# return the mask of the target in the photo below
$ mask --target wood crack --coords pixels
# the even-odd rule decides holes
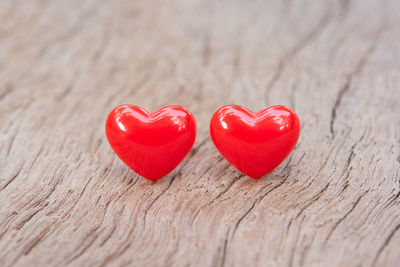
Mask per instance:
[[[77,252],[73,253],[75,254],[65,261],[65,264],[70,264],[84,254],[91,245],[96,241],[99,236],[100,235],[95,234],[96,232],[100,227],[100,225],[97,225],[84,236],[80,243],[80,247]]]
[[[251,207],[242,215],[236,223],[232,234],[232,239],[235,234],[237,229],[244,218],[253,210],[255,206],[258,201],[258,199],[256,199],[253,203]]]
[[[5,183],[0,189],[0,191],[4,190],[8,186],[14,181],[14,179],[18,177],[21,172],[22,169],[24,165],[23,163],[21,166],[14,175],[12,175],[10,179],[7,181]]]
[[[337,113],[342,103],[343,97],[347,94],[351,87],[355,77],[359,76],[362,72],[369,58],[375,50],[377,46],[382,30],[379,30],[372,41],[369,46],[356,65],[353,71],[348,75],[347,74],[346,80],[344,84],[340,90],[335,100],[333,107],[331,111],[330,126],[330,132],[332,140],[335,136],[335,122],[337,117]]]
[[[324,242],[325,245],[327,242],[340,224],[351,214],[359,203],[362,198],[369,192],[367,191],[366,191],[361,195],[360,195],[348,211],[346,212],[344,216],[339,219],[333,226],[329,232]]]
[[[28,245],[23,251],[21,255],[20,253],[16,259],[15,257],[14,264],[21,258],[21,256],[25,255],[25,256],[29,254],[38,243],[43,240],[46,235],[50,232],[51,228],[52,225],[49,225],[40,232]]]
[[[389,234],[383,243],[379,248],[373,260],[373,262],[372,266],[376,266],[376,264],[381,255],[384,250],[388,245],[393,237],[400,229],[400,224],[398,224]]]
[[[11,149],[14,143],[17,133],[16,133],[12,135],[7,151],[7,156],[10,155]]]
[[[267,92],[271,90],[275,85],[281,76],[286,66],[294,56],[298,53],[309,43],[319,35],[325,28],[329,23],[331,19],[331,14],[329,10],[321,19],[317,24],[315,28],[313,29],[302,39],[281,59],[275,72],[273,76],[267,86]]]
[[[0,93],[0,101],[6,98],[9,94],[13,92],[14,89],[12,85],[8,84],[5,89],[5,90]]]
[[[290,175],[291,167],[291,165],[290,164],[293,157],[293,154],[292,154],[289,159],[286,165],[283,169],[284,172],[286,170],[285,178],[280,182],[254,201],[252,205],[239,219],[236,224],[232,233],[232,239],[235,234],[237,229],[244,218],[253,210],[257,203],[257,202],[261,202],[266,196],[284,184]]]
[[[226,266],[225,265],[227,252],[228,238],[230,230],[230,228],[228,228],[227,232],[226,232],[223,245],[222,254],[221,263],[220,267]]]
[[[303,206],[303,208],[301,208],[299,212],[296,216],[295,218],[297,218],[309,207],[314,203],[320,199],[320,198],[323,194],[328,188],[329,187],[329,183],[328,183],[314,196],[313,197],[310,202]]]
[[[171,179],[167,187],[154,199],[146,209],[145,212],[143,222],[144,220],[144,227],[143,232],[145,229],[147,216],[149,211],[153,206],[158,199],[170,188],[173,182],[176,178],[181,176],[182,175],[182,171],[180,169]]]
[[[243,174],[241,174],[239,175],[232,180],[229,185],[214,198],[209,204],[210,205],[212,204],[223,195],[238,181],[243,177],[246,175]]]

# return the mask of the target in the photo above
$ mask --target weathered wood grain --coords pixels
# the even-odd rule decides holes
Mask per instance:
[[[400,255],[400,2],[372,0],[344,1],[93,1],[43,1],[1,0],[0,9],[0,266],[102,266],[106,265],[167,266],[399,266]],[[111,151],[104,134],[104,121],[111,108],[124,103],[137,104],[151,111],[166,105],[183,104],[195,114],[198,124],[198,137],[193,151],[173,173],[154,183],[141,179],[126,167]],[[222,105],[234,103],[256,110],[275,104],[288,105],[298,113],[302,123],[301,137],[295,150],[283,164],[263,179],[254,180],[240,174],[220,156],[209,138],[208,123],[213,112]]]

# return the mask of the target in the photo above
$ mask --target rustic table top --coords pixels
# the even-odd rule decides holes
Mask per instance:
[[[106,265],[167,266],[398,266],[400,259],[400,16],[400,2],[372,0],[342,1],[159,1],[1,0],[0,8],[0,266],[102,266]],[[139,105],[151,111],[167,105],[178,104],[189,108],[196,117],[198,128],[197,140],[190,154],[173,172],[157,182],[151,182],[139,177],[116,157],[105,138],[104,125],[106,117],[113,107],[126,103]],[[291,155],[273,172],[259,180],[243,176],[219,155],[209,136],[209,119],[216,109],[225,104],[240,104],[256,111],[275,104],[287,105],[297,112],[303,125],[300,140]]]

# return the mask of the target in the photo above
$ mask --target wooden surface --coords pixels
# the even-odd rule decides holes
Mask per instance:
[[[123,266],[398,266],[400,261],[400,1],[354,1],[89,1],[71,0],[55,1],[1,0],[0,8],[0,266]],[[104,134],[104,120],[112,108],[123,103],[137,104],[151,111],[166,105],[179,104],[191,109],[198,122],[197,141],[190,155],[169,175],[154,183],[138,177],[120,161],[110,149]],[[302,123],[301,137],[293,153],[275,171],[258,181],[241,175],[220,156],[209,138],[208,123],[213,112],[223,104],[238,104],[257,110],[276,104],[286,105],[297,111]]]

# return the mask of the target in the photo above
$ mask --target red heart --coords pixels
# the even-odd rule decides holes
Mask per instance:
[[[300,123],[296,114],[290,109],[284,106],[273,106],[258,112],[253,112],[246,108],[235,105],[228,105],[222,107],[215,112],[210,122],[210,131],[211,137],[215,145],[222,155],[234,166],[243,173],[253,178],[259,178],[270,172],[280,164],[289,154],[295,146],[298,140],[300,132]]]
[[[168,106],[160,109],[154,113],[150,113],[140,107],[132,105],[121,105],[112,110],[107,118],[105,128],[107,138],[112,148],[122,161],[137,173],[147,179],[154,181],[164,176],[173,170],[184,158],[187,155],[194,143],[196,135],[196,123],[192,114],[185,108],[181,106]]]

